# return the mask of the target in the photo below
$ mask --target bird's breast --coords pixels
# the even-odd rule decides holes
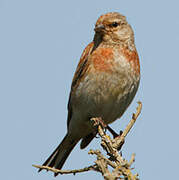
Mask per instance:
[[[134,67],[134,63],[128,58],[127,58],[125,54],[120,52],[118,49],[114,50],[109,48],[102,48],[97,51],[95,51],[89,59],[89,67],[88,73],[84,75],[83,81],[81,81],[76,89],[73,99],[76,105],[76,107],[80,107],[84,114],[84,116],[93,117],[102,117],[109,123],[121,116],[132,100],[137,90],[140,77],[139,77],[138,73]]]

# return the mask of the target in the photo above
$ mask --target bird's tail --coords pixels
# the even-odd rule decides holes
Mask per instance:
[[[73,139],[67,134],[59,145],[55,150],[43,164],[43,166],[47,166],[58,169],[61,169],[69,155],[75,146],[78,142],[78,141],[71,140]],[[53,174],[56,176],[59,174],[57,173]],[[39,171],[37,172],[39,172],[43,169],[39,169]]]

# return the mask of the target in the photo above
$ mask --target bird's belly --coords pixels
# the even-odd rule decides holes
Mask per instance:
[[[111,123],[118,118],[120,118],[124,112],[131,102],[136,93],[138,86],[138,82],[131,76],[123,74],[117,73],[112,74],[114,75],[110,75],[105,73],[101,73],[91,76],[86,76],[83,82],[78,86],[74,99],[75,104],[74,108],[76,112],[80,112],[81,116],[84,120],[88,120],[93,117],[102,117],[103,121],[107,124]]]

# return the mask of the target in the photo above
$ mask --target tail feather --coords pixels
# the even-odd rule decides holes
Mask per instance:
[[[78,141],[75,141],[71,139],[72,138],[67,135],[69,134],[67,134],[62,141],[55,150],[43,164],[43,166],[47,166],[58,169],[61,169],[65,162],[72,150],[74,148]],[[43,169],[39,169],[39,171],[37,172],[39,172]],[[59,174],[57,173],[55,173],[55,176]]]
[[[91,133],[89,134],[82,139],[80,146],[81,149],[84,149],[87,145],[88,147],[88,145],[93,139],[96,135],[96,133]]]

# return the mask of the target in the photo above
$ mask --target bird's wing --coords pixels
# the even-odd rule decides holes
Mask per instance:
[[[72,81],[71,90],[68,103],[68,111],[67,126],[69,126],[69,123],[71,119],[73,111],[72,108],[72,104],[71,106],[72,102],[71,103],[72,99],[71,97],[73,92],[76,88],[83,77],[85,73],[88,68],[88,58],[90,54],[93,50],[94,44],[92,41],[84,50],[82,54],[78,65],[74,76]]]

